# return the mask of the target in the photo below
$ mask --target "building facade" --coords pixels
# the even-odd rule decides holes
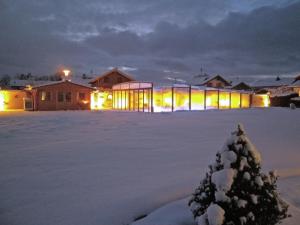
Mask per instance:
[[[93,88],[78,84],[67,81],[61,81],[63,82],[58,82],[39,86],[32,89],[33,94],[34,110],[42,111],[63,110],[85,110],[90,109],[90,95],[94,90]]]
[[[132,81],[134,81],[134,79],[129,75],[121,71],[116,68],[114,68],[114,69],[105,73],[89,82],[89,85],[90,83],[92,87],[96,87],[103,90],[108,89],[112,89],[112,86],[116,84]]]

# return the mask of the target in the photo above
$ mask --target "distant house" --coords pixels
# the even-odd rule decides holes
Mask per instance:
[[[226,80],[226,79],[219,75],[216,75],[216,76],[209,78],[210,77],[205,77],[199,85],[208,87],[221,88],[229,87],[231,86],[230,82]]]
[[[239,82],[241,83],[233,84],[231,88],[231,89],[236,90],[245,90],[249,91],[252,90],[251,86],[247,84],[244,82]]]
[[[113,69],[105,73],[89,82],[89,85],[90,83],[92,87],[96,87],[102,89],[111,89],[113,85],[120,83],[132,81],[135,81],[131,76],[121,71],[116,68]]]
[[[294,80],[291,85],[288,86],[292,88],[294,92],[298,93],[299,97],[300,95],[300,75],[298,76],[294,79]]]
[[[44,111],[59,110],[79,110],[90,109],[90,102],[91,92],[95,89],[83,85],[74,83],[69,81],[61,81],[52,83],[38,86],[32,88],[34,99],[34,110]]]
[[[285,77],[277,79],[279,78],[277,77],[269,77],[267,78],[262,78],[255,81],[251,83],[251,85],[255,90],[264,89],[272,89],[281,87],[288,86],[292,83],[294,79],[293,78]]]

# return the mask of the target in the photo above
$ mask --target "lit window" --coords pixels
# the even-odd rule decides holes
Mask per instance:
[[[50,101],[51,99],[51,93],[50,92],[42,91],[41,94],[41,100],[44,101]]]

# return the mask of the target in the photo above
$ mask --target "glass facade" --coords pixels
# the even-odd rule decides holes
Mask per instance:
[[[113,86],[112,95],[113,93],[113,109],[130,111],[147,112],[151,112],[152,104],[151,105],[152,95],[152,83],[129,82],[128,83],[124,83],[118,84]]]
[[[110,101],[110,108],[118,110],[134,111],[139,112],[165,112],[180,111],[195,110],[218,109],[229,109],[248,108],[252,106],[257,107],[269,107],[269,95],[256,95],[250,92],[239,91],[227,89],[221,89],[184,85],[177,85],[161,87],[153,87],[153,83],[141,82],[128,82],[114,85],[111,92],[98,92],[93,94],[98,101],[95,100],[97,107],[91,109],[101,109],[100,104],[104,109],[109,107],[109,99],[112,99],[112,104]]]

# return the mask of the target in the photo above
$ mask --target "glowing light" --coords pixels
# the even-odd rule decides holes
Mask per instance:
[[[70,70],[63,70],[63,72],[66,78],[67,77],[68,77],[70,73]]]
[[[0,92],[0,111],[4,111],[5,109],[5,100],[4,93],[2,92]]]
[[[207,97],[206,100],[206,106],[211,106],[211,102],[212,102],[210,97]]]
[[[270,103],[269,96],[268,95],[264,95],[263,97],[263,101],[264,107],[269,107]]]
[[[227,99],[220,99],[219,104],[221,107],[226,107],[230,105],[230,101]]]
[[[165,97],[164,100],[165,103],[169,105],[172,105],[172,98],[170,97]]]
[[[111,109],[112,107],[112,98],[109,98],[110,92],[104,91],[102,92],[96,91],[91,94],[90,104],[90,108],[93,110],[98,110]]]

